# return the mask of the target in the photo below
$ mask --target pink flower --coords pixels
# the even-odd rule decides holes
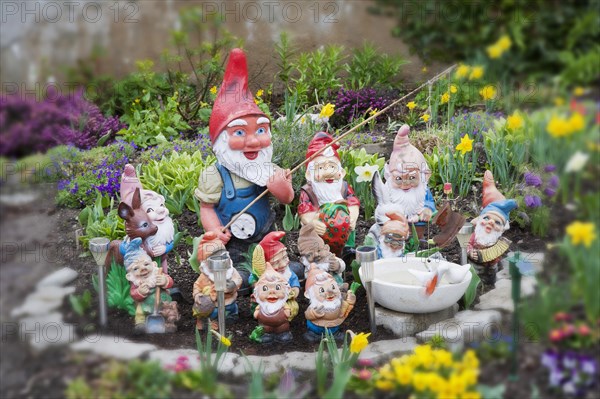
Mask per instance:
[[[585,324],[583,324],[579,326],[578,331],[581,336],[589,336],[591,332],[591,329]]]
[[[371,379],[372,375],[371,371],[370,371],[366,369],[363,369],[358,372],[357,377],[362,380],[367,381]]]
[[[554,320],[557,322],[569,321],[571,320],[571,316],[568,314],[564,312],[559,312],[554,315]]]
[[[564,337],[569,337],[573,335],[576,331],[576,330],[575,326],[571,324],[568,324],[563,327],[562,332]]]
[[[552,342],[557,342],[561,341],[564,337],[563,332],[559,329],[555,329],[550,332],[550,336],[549,337]]]

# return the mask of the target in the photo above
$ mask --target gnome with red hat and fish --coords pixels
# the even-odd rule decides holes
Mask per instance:
[[[226,246],[234,265],[241,263],[250,244],[259,242],[272,228],[275,216],[267,196],[262,197],[235,220],[228,230],[224,230],[225,226],[266,189],[280,202],[287,204],[293,200],[294,193],[289,172],[278,167],[272,163],[273,146],[271,140],[271,120],[257,105],[252,94],[248,88],[248,75],[246,57],[242,49],[233,49],[230,54],[222,85],[215,100],[209,123],[209,134],[217,160],[216,164],[208,167],[201,173],[195,195],[200,203],[200,219],[205,230],[214,232]],[[248,272],[238,268],[247,288]]]
[[[353,188],[344,181],[345,171],[341,164],[337,150],[340,146],[335,143],[331,145],[333,138],[325,132],[317,132],[310,143],[306,155],[307,160],[326,146],[329,146],[308,162],[305,175],[307,182],[301,189],[298,211],[302,224],[313,224],[315,231],[325,242],[336,256],[344,258],[344,248],[348,254],[354,245],[356,224],[359,213],[360,200],[354,195]]]
[[[498,264],[502,257],[510,248],[511,241],[501,235],[509,228],[509,217],[510,211],[516,208],[518,203],[513,199],[506,199],[497,188],[492,174],[489,170],[484,173],[482,210],[479,216],[470,222],[476,227],[469,240],[467,247],[467,254],[484,284],[494,286],[496,279],[496,274],[498,270]]]

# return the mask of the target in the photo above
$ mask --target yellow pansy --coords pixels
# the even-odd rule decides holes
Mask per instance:
[[[411,111],[416,107],[416,103],[413,101],[410,102],[406,104],[410,111],[411,109]]]
[[[327,118],[331,117],[334,113],[335,109],[335,105],[331,104],[332,103],[328,103],[324,105],[320,112],[319,117],[322,118]]]
[[[423,122],[427,123],[429,120],[430,119],[430,115],[428,114],[422,114],[420,118]]]
[[[412,376],[412,370],[407,366],[399,366],[401,367],[397,367],[394,369],[395,377],[396,381],[401,385],[407,385],[411,382]]]
[[[257,97],[262,97],[264,93],[264,90],[263,89],[259,89],[256,94]]]
[[[446,93],[443,93],[440,100],[442,105],[443,104],[448,103],[450,98],[450,94],[448,92],[444,92]]]
[[[394,388],[394,384],[391,382],[393,381],[380,379],[375,382],[375,384],[376,388],[383,391],[390,391]]]
[[[459,65],[455,73],[455,77],[458,79],[460,79],[464,78],[468,76],[471,70],[469,66],[464,64],[459,64]]]
[[[524,125],[524,120],[522,116],[516,111],[513,114],[507,117],[507,128],[512,131],[516,130],[520,128]]]
[[[462,360],[463,366],[467,369],[478,369],[479,367],[479,361],[476,354],[475,353],[472,349],[468,349],[465,353]]]
[[[592,222],[585,223],[577,221],[567,225],[566,232],[570,239],[573,245],[578,245],[582,244],[587,248],[591,247],[592,243],[596,237],[595,226]]]
[[[482,78],[484,74],[484,68],[481,66],[473,66],[469,75],[469,80],[476,80]]]
[[[470,138],[468,134],[467,134],[461,138],[461,142],[456,146],[456,150],[461,152],[462,155],[465,155],[465,153],[472,151],[473,147],[473,144],[472,146],[474,140]]]
[[[485,85],[479,92],[482,97],[484,101],[492,100],[496,98],[497,92],[494,86],[492,85]]]
[[[217,88],[218,87],[214,86],[210,88],[210,92],[214,95],[217,94]]]
[[[355,334],[351,332],[352,339],[350,345],[350,351],[353,353],[360,353],[364,348],[368,346],[368,337],[372,334],[370,333],[367,334],[363,333]]]

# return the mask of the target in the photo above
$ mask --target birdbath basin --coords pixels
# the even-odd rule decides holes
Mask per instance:
[[[411,269],[424,272],[428,271],[426,264],[431,271],[436,271],[439,266],[445,263],[450,267],[460,267],[460,265],[444,261],[424,258],[408,257],[389,259],[380,259],[374,262],[374,279],[372,283],[374,301],[386,308],[403,313],[432,313],[448,308],[457,302],[464,294],[472,278],[471,272],[467,272],[462,281],[455,284],[450,284],[446,275],[443,276],[436,289],[431,296],[426,296],[424,285],[407,270]]]

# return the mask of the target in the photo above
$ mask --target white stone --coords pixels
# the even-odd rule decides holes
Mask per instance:
[[[157,349],[155,345],[144,343],[136,343],[129,341],[125,338],[113,336],[101,335],[89,335],[81,340],[70,345],[70,348],[75,351],[86,352],[91,352],[100,355],[125,360],[131,360],[136,359],[147,353]]]
[[[77,271],[67,267],[65,267],[52,273],[44,278],[38,282],[37,287],[38,288],[45,286],[55,286],[62,287],[67,284],[73,281],[78,275]]]
[[[375,309],[376,321],[377,325],[384,327],[390,330],[398,337],[405,337],[412,336],[417,333],[426,330],[431,324],[453,317],[458,310],[458,304],[454,305],[446,309],[434,313],[414,314],[404,313],[398,312],[377,306]]]
[[[541,252],[520,252],[520,258],[526,260],[532,264],[534,268],[536,273],[540,273],[543,269],[545,258],[545,253]],[[514,257],[515,253],[511,251],[503,258],[501,262],[503,266],[503,270],[497,273],[497,279],[510,279],[509,266],[508,258]]]
[[[69,287],[43,286],[28,296],[23,304],[23,305],[12,310],[11,315],[12,317],[31,316],[37,316],[49,313],[61,306],[65,296],[66,296],[75,292],[75,287]]]
[[[457,313],[453,318],[433,324],[425,331],[421,332],[416,335],[418,342],[423,343],[429,341],[436,335],[444,338],[445,342],[461,346],[467,343],[481,341],[487,338],[493,337],[500,327],[502,317],[500,312],[496,310],[478,311],[467,310]]]
[[[494,288],[480,297],[480,302],[474,306],[476,310],[487,310],[496,309],[508,312],[514,312],[514,306],[512,298],[512,280],[506,279],[502,279],[497,281]],[[521,280],[521,298],[525,298],[534,294],[537,283],[536,277],[528,276],[524,276]]]
[[[51,346],[65,345],[75,341],[77,339],[75,330],[75,326],[64,322],[61,314],[57,312],[53,312],[48,314],[24,318],[19,322],[19,326],[21,337],[26,338],[31,346],[34,350],[41,351]]]
[[[359,355],[359,359],[370,360],[377,364],[381,364],[386,361],[394,357],[400,356],[404,354],[411,353],[417,345],[417,340],[413,337],[405,337],[401,339],[377,341],[369,344]]]
[[[283,367],[286,369],[292,369],[300,371],[310,372],[315,370],[316,352],[299,352],[289,352],[285,354],[285,358],[282,363]]]
[[[259,370],[259,366],[262,371],[263,375],[268,375],[281,372],[283,368],[282,362],[284,361],[286,355],[273,355],[268,357],[254,356],[248,356],[244,358],[242,357],[238,360],[235,366],[230,372],[236,377],[239,377],[248,374],[250,374],[251,370]]]
[[[174,350],[158,350],[150,352],[148,355],[149,360],[154,361],[158,361],[163,368],[170,366],[174,366],[177,362],[178,358],[183,356],[188,358],[188,363],[191,369],[195,369],[199,368],[200,364],[198,352],[192,349],[176,349]]]
[[[27,192],[25,193],[4,194],[0,195],[0,203],[7,206],[15,207],[19,207],[33,202],[38,199],[39,195],[31,192]]]
[[[236,365],[242,357],[236,353],[226,352],[221,358],[219,363],[217,367],[219,372],[225,374],[231,374]]]

